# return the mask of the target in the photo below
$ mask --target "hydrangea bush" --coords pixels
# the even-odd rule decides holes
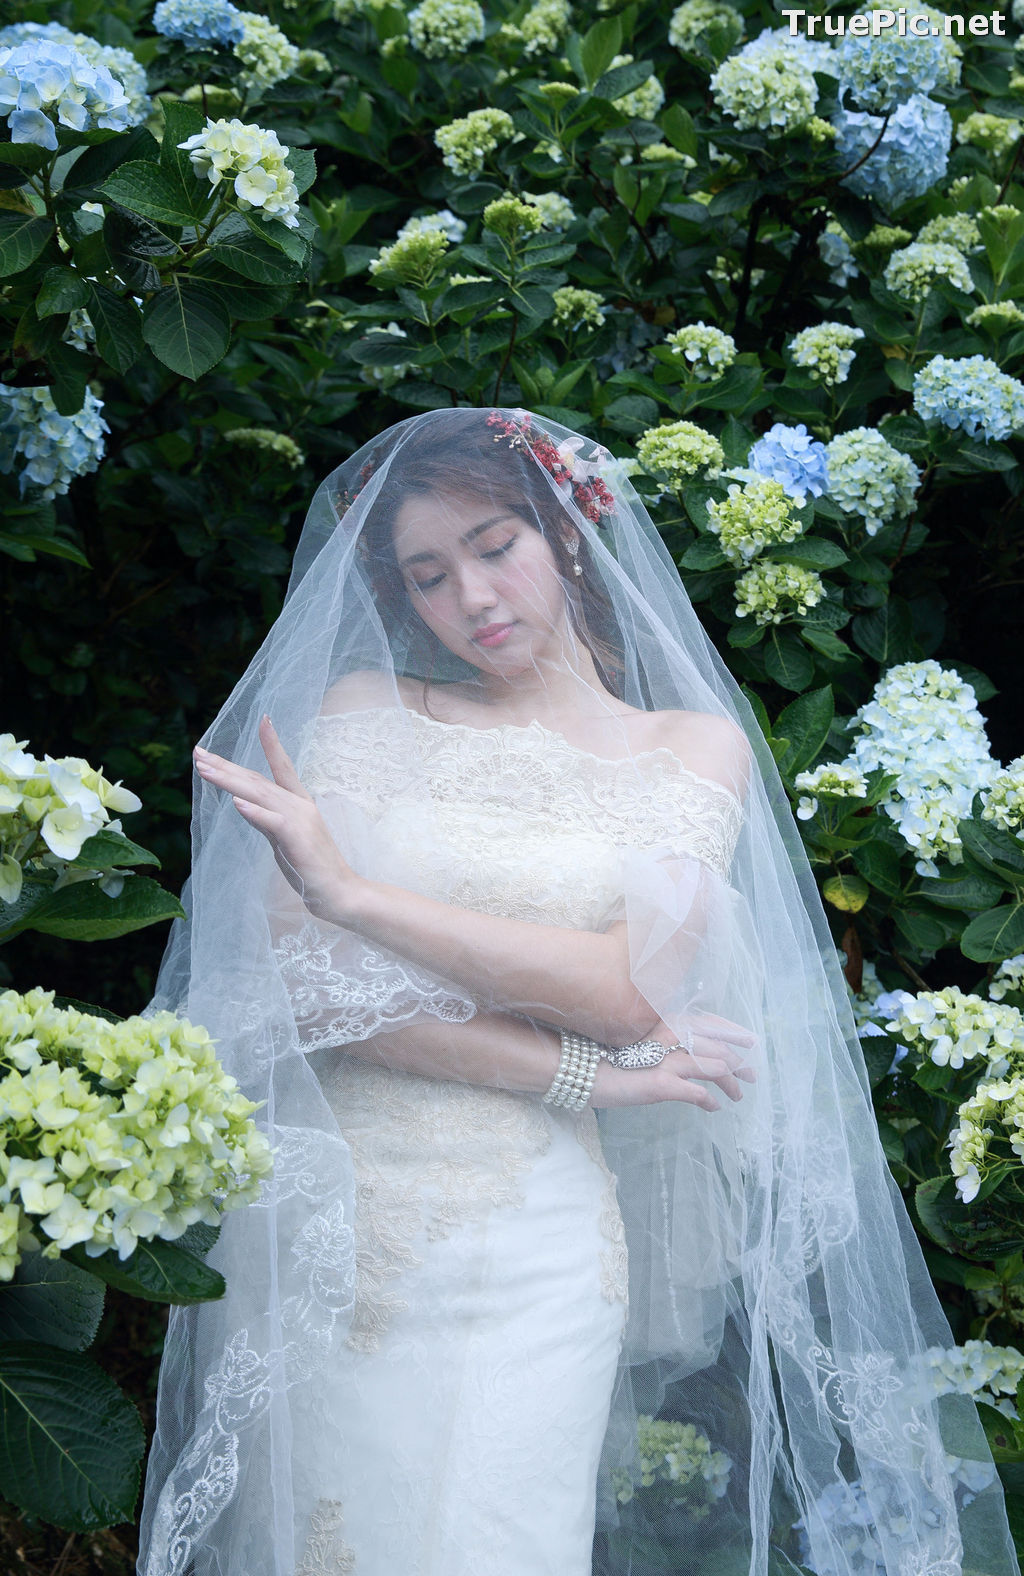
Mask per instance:
[[[983,1089],[1018,1074],[954,1049],[941,1064],[887,1027],[903,1000],[945,992],[1020,1010],[1024,948],[1024,768],[1009,718],[1017,682],[992,633],[1014,596],[1024,414],[1024,63],[1020,4],[1006,12],[1006,37],[796,36],[762,0],[573,7],[564,0],[315,0],[307,7],[205,0],[121,0],[109,16],[65,0],[55,21],[40,0],[21,0],[0,42],[0,314],[8,330],[0,380],[0,545],[19,584],[4,629],[18,664],[9,726],[26,735],[30,708],[52,718],[54,754],[73,747],[139,788],[156,850],[184,876],[188,744],[278,607],[293,536],[316,480],[391,420],[449,404],[526,406],[599,439],[624,466],[672,551],[708,633],[748,692],[796,811],[852,991],[887,1155],[912,1209],[960,1339],[1024,1340],[1024,1186],[1009,1124],[1016,1097]],[[115,900],[97,878],[68,881],[46,901],[90,903],[97,924],[147,879],[134,874]],[[106,968],[102,996],[126,1010],[157,949],[126,940],[135,970]],[[61,876],[41,855],[19,865],[25,885]],[[856,1484],[830,1506],[859,1535]],[[7,953],[49,968],[26,928]],[[800,1561],[798,1526],[785,1554]]]

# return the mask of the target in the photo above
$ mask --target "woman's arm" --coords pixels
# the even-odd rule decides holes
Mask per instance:
[[[259,732],[274,781],[201,750],[196,751],[197,770],[206,780],[231,793],[241,814],[271,841],[279,866],[311,914],[349,930],[458,985],[485,1009],[507,1009],[589,1034],[605,1043],[624,1044],[649,1034],[657,1021],[657,1015],[631,981],[627,926],[621,922],[602,932],[581,931],[483,914],[358,876],[346,862],[266,717]]]
[[[554,1030],[508,1014],[481,1013],[466,1023],[419,1022],[379,1034],[368,1041],[339,1048],[339,1052],[387,1067],[439,1079],[542,1095],[550,1086],[560,1062],[560,1035]],[[754,1074],[742,1064],[740,1056],[720,1040],[696,1033],[693,1055],[673,1050],[657,1068],[620,1070],[602,1059],[597,1069],[590,1102],[594,1108],[651,1104],[670,1100],[691,1103],[710,1111],[721,1104],[708,1084],[713,1084],[732,1101],[741,1099],[740,1078],[751,1081]],[[665,1025],[656,1025],[656,1037],[669,1046],[675,1039]]]

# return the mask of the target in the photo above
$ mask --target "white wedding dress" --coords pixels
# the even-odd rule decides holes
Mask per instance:
[[[614,1183],[602,1156],[595,1114],[554,1111],[533,1096],[420,1077],[371,1065],[338,1046],[325,1001],[345,1011],[346,981],[334,976],[327,929],[310,922],[278,951],[293,1000],[319,1003],[316,1035],[327,1047],[314,1053],[319,1077],[356,1164],[356,1312],[343,1355],[321,1379],[294,1446],[307,1465],[308,1498],[296,1506],[296,1576],[589,1576],[597,1471],[626,1314],[628,1259]],[[322,803],[364,815],[404,884],[478,911],[568,927],[602,929],[621,912],[622,860],[630,850],[664,847],[725,873],[741,811],[729,791],[694,775],[666,748],[617,762],[588,754],[537,724],[478,729],[377,708],[320,719],[303,765],[303,780]],[[423,778],[403,797],[410,725],[434,810],[429,839],[423,829]]]

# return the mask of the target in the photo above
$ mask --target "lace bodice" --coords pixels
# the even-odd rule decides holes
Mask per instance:
[[[721,784],[696,775],[665,746],[620,760],[591,755],[538,723],[481,729],[382,707],[364,711],[319,717],[303,767],[305,785],[318,796],[342,795],[374,821],[398,865],[420,888],[462,906],[518,918],[583,927],[607,924],[622,888],[621,860],[629,850],[663,850],[666,856],[692,856],[725,879],[743,813],[735,796]]]

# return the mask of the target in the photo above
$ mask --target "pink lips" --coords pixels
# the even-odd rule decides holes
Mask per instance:
[[[485,647],[494,647],[504,643],[510,634],[513,627],[511,623],[488,625],[475,632],[471,638],[476,643]]]

